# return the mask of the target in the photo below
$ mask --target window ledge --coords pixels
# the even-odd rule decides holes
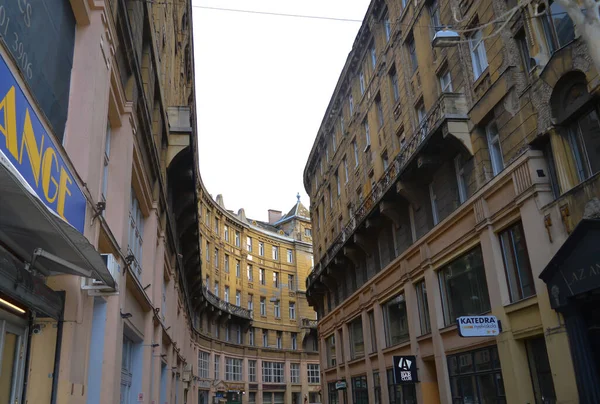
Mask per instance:
[[[385,348],[382,352],[385,353],[387,353],[394,350],[403,348],[410,345],[410,338],[407,340]]]
[[[426,333],[428,334],[424,334],[420,336],[419,336],[416,338],[418,342],[419,342],[433,338],[432,337],[432,333],[430,332]]]
[[[378,355],[378,351],[373,351],[375,352],[372,352],[369,354],[368,355],[370,359]]]
[[[365,356],[361,356],[361,357],[353,359],[347,362],[347,365],[350,366],[357,364],[364,361],[365,360]]]
[[[448,333],[452,331],[456,331],[457,329],[457,325],[455,324],[451,324],[453,325],[450,325],[440,329],[439,330],[440,335]]]
[[[505,305],[505,310],[507,314],[513,313],[527,308],[533,306],[537,305],[538,303],[537,295],[534,295],[527,298]]]

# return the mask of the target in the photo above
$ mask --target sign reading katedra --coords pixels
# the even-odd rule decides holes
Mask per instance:
[[[495,316],[464,316],[457,319],[459,335],[462,337],[478,337],[495,336],[499,335],[501,328],[500,323]]]

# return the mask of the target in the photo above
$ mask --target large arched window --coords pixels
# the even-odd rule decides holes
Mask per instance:
[[[580,72],[571,72],[561,78],[556,85],[551,97],[552,114],[555,122],[563,128],[563,134],[567,137],[571,150],[578,178],[581,183],[600,171],[600,118],[598,106],[598,102],[589,94],[585,75]]]

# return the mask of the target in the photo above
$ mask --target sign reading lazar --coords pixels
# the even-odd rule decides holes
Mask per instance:
[[[499,322],[495,316],[464,316],[457,319],[459,335],[462,337],[475,337],[498,336],[501,330]]]
[[[17,171],[45,205],[82,233],[84,229],[86,205],[86,200],[64,160],[61,156],[60,147],[56,145],[53,138],[48,132],[4,60],[0,56],[0,152]]]

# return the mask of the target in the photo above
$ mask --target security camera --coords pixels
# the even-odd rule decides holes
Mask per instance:
[[[31,329],[32,334],[36,335],[41,334],[42,330],[41,328],[42,328],[40,324],[36,324],[32,326],[32,331]]]

